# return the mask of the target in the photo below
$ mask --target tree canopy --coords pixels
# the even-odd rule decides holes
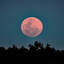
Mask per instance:
[[[1,61],[7,60],[6,61],[7,64],[8,62],[7,61],[11,62],[9,63],[14,63],[14,64],[18,62],[19,63],[23,63],[24,64],[26,60],[26,64],[27,62],[28,64],[31,63],[35,64],[33,63],[37,64],[35,63],[40,64],[38,63],[45,64],[63,64],[64,63],[63,59],[64,61],[63,57],[64,59],[64,50],[60,51],[61,50],[55,50],[55,48],[54,47],[50,47],[50,45],[48,42],[47,44],[44,48],[43,45],[43,43],[36,41],[35,40],[34,45],[30,44],[28,45],[29,49],[28,49],[23,46],[21,48],[17,48],[17,46],[13,45],[13,47],[8,47],[6,50],[4,47],[0,47],[0,55]],[[3,62],[1,63],[3,64]]]

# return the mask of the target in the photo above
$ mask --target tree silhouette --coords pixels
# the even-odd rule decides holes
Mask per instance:
[[[6,49],[4,47],[0,47],[0,51],[4,51]]]
[[[63,58],[64,58],[64,50],[60,51],[60,50],[55,50],[55,48],[54,47],[50,47],[50,44],[49,44],[47,42],[46,47],[43,47],[43,43],[37,41],[34,42],[34,45],[30,44],[28,46],[29,47],[29,50],[23,46],[21,48],[17,48],[17,46],[14,45],[12,47],[9,47],[6,49],[4,47],[0,47],[0,58],[1,60],[0,60],[0,63],[1,61],[7,61],[5,63],[8,63],[8,64],[11,63],[11,64],[16,64],[16,63],[19,63],[22,64],[22,63],[25,64],[25,61],[27,63],[30,64],[30,61],[32,64],[64,64],[64,59]],[[2,62],[2,64],[4,63]],[[8,63],[9,62],[9,63]]]
[[[18,50],[17,46],[13,45],[12,50]]]
[[[42,45],[40,41],[38,44],[38,41],[35,41],[34,45],[36,49],[36,50],[41,49],[43,49],[43,42]]]
[[[50,48],[50,44],[47,43],[46,48]]]
[[[45,49],[43,47],[43,42],[40,47],[41,49]]]
[[[39,46],[38,44],[38,41],[35,41],[34,45],[37,50]]]
[[[37,50],[36,49],[33,45],[29,44],[28,46],[30,50],[31,51]]]

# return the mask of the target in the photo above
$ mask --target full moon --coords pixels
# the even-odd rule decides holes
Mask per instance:
[[[33,17],[29,17],[27,18],[23,21],[21,25],[21,29],[23,33],[24,34],[29,37],[35,37],[39,35],[42,31],[43,29],[43,25],[41,21],[37,18]]]

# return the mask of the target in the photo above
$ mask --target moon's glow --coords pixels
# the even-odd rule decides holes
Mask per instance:
[[[43,25],[41,21],[37,18],[33,17],[29,17],[27,18],[22,22],[21,27],[22,32],[27,36],[31,37],[35,37],[39,35],[42,31],[43,29]]]

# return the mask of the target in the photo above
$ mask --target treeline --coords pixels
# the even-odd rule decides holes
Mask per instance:
[[[50,44],[47,43],[46,47],[43,47],[43,44],[41,42],[35,41],[34,45],[29,44],[28,47],[30,48],[28,49],[23,46],[21,48],[17,48],[17,46],[13,45],[13,47],[10,47],[6,49],[4,47],[0,47],[0,60],[1,58],[0,63],[3,64],[4,62],[10,64],[12,63],[13,64],[19,63],[17,64],[25,64],[25,63],[29,64],[33,63],[31,64],[64,64],[64,50],[60,51],[61,50],[55,50],[55,48],[54,47],[50,47]]]

